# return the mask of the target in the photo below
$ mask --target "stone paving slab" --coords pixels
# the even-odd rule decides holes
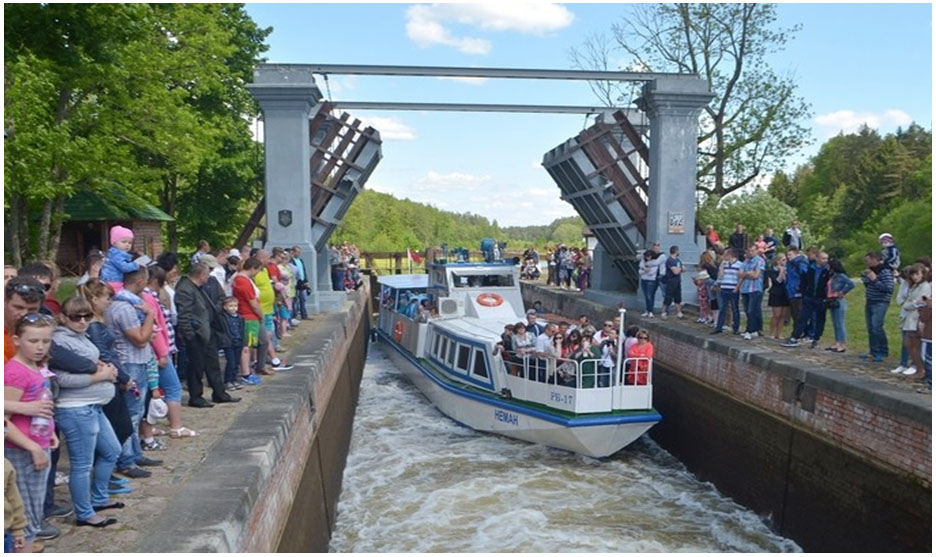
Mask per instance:
[[[62,530],[62,537],[47,542],[45,552],[130,552],[148,532],[147,525],[166,510],[169,502],[208,458],[213,448],[223,441],[227,449],[256,446],[256,437],[248,428],[235,432],[227,431],[237,418],[269,397],[270,393],[277,392],[276,400],[287,394],[278,384],[286,376],[302,369],[298,366],[291,370],[263,377],[264,384],[256,387],[245,387],[232,393],[243,398],[239,403],[217,405],[209,409],[196,409],[185,405],[187,394],[183,396],[183,424],[199,433],[199,437],[183,439],[160,438],[168,443],[169,450],[146,452],[147,456],[164,460],[163,466],[150,468],[153,477],[131,481],[135,491],[129,494],[112,496],[112,500],[125,502],[126,508],[102,512],[118,518],[119,523],[102,530],[76,526],[74,515],[64,519],[52,519],[52,523]],[[223,514],[225,508],[242,508],[224,500],[225,493],[233,497],[244,497],[243,486],[251,482],[241,475],[256,467],[240,465],[251,460],[245,457],[244,462],[226,462],[209,486],[188,486],[193,498],[199,500],[206,513]],[[288,362],[292,352],[318,333],[327,320],[328,315],[313,315],[310,320],[304,321],[281,341]],[[71,505],[67,484],[56,487],[56,503]],[[279,435],[270,435],[268,426],[258,425],[271,443],[283,443]],[[281,402],[277,402],[271,407],[264,406],[263,410],[282,416]],[[58,469],[67,473],[68,467],[67,456],[64,451]],[[185,537],[196,533],[179,531],[174,534]],[[293,386],[287,390],[300,396]],[[158,427],[166,429],[167,425],[164,420]],[[224,490],[224,485],[240,488]],[[248,493],[248,497],[256,497],[256,493]]]

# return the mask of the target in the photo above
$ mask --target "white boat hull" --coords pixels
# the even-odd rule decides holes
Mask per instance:
[[[381,332],[379,336],[389,347],[388,354],[407,379],[417,387],[442,413],[456,421],[478,431],[490,432],[525,441],[562,449],[597,458],[610,456],[633,442],[660,420],[659,414],[652,410],[626,416],[605,415],[592,417],[563,418],[494,397],[479,395],[446,384],[425,368],[425,362],[420,362]]]

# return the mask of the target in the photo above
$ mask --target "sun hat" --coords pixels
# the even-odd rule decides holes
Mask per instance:
[[[217,259],[213,255],[209,254],[203,254],[199,260],[200,263],[205,263],[211,270],[219,266]]]
[[[695,278],[698,280],[709,280],[710,276],[708,272],[704,270],[697,274]]]

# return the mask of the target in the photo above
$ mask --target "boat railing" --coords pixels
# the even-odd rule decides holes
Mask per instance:
[[[592,413],[619,410],[644,409],[652,407],[652,382],[653,362],[651,358],[628,358],[622,361],[620,369],[615,369],[616,361],[609,367],[606,359],[574,359],[548,356],[532,353],[503,352],[503,359],[510,396],[577,413]]]

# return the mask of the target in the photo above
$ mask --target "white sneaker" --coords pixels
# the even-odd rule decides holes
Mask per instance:
[[[747,333],[747,332],[743,334],[743,339],[746,340],[751,340],[752,338],[752,337],[751,333]]]
[[[699,318],[694,321],[697,323],[704,323],[707,321],[703,318]]]
[[[917,369],[913,366],[912,365],[908,367],[902,372],[905,375],[913,375],[917,373]]]
[[[901,365],[891,370],[890,371],[891,374],[900,374],[905,372],[908,368],[905,367]]]
[[[645,311],[639,315],[642,317],[648,317],[649,313]]]
[[[759,335],[759,333],[755,331],[755,332],[750,333],[751,337],[754,338],[758,337]]]
[[[649,318],[653,318],[655,317],[653,313],[651,312],[652,313],[648,313],[646,317]]]
[[[666,318],[668,317],[668,313],[667,312],[663,312],[661,315],[661,317],[665,319]]]
[[[684,318],[684,314],[682,312],[678,312],[680,313],[677,313],[677,318],[682,319]]]

